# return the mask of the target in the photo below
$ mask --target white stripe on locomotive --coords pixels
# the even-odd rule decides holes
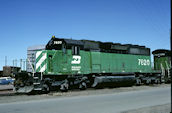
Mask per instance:
[[[45,69],[43,69],[44,66],[46,65],[44,64],[44,66],[41,67],[42,64],[45,60],[46,59],[46,53],[43,53],[41,59],[36,63],[36,71],[39,67],[42,68],[40,70],[44,70],[45,71]],[[36,57],[38,58],[41,55],[42,52],[38,52],[38,54],[36,53]],[[38,55],[40,55],[38,56]],[[36,59],[37,60],[37,59]]]
[[[36,59],[39,57],[42,52],[43,51],[40,51],[36,52]]]
[[[42,66],[39,72],[44,72],[46,68],[46,64],[43,65],[45,66]]]

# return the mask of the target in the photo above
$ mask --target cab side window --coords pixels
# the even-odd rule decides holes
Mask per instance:
[[[62,51],[65,55],[66,53],[66,47],[64,43],[62,46]]]

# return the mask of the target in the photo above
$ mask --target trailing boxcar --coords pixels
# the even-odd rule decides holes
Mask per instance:
[[[76,40],[70,39],[56,38],[53,36],[51,40],[47,44],[45,50],[39,51],[36,52],[36,56],[35,67],[32,67],[34,73],[19,73],[16,75],[15,88],[17,92],[26,92],[28,93],[33,91],[37,91],[48,92],[51,90],[57,90],[59,89],[63,91],[67,91],[68,89],[75,88],[85,89],[88,87],[102,87],[107,86],[111,87],[124,86],[130,86],[134,84],[139,85],[143,84],[160,83],[162,82],[161,77],[161,70],[152,70],[151,62],[150,49],[144,46],[135,45],[127,44],[123,44],[108,42],[103,42],[88,40]]]

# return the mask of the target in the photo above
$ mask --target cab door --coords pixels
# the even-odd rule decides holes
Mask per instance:
[[[68,61],[68,56],[66,46],[65,44],[62,44],[62,49],[61,56],[63,56],[59,59],[61,59],[61,67],[62,73],[67,73],[69,71],[68,68],[69,67],[68,64],[69,66]]]
[[[53,56],[52,55],[48,55],[48,68],[49,72],[53,72],[53,65],[52,58]]]

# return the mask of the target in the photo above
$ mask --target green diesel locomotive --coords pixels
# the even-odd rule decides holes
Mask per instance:
[[[152,52],[152,53],[154,56],[154,69],[157,70],[161,70],[161,76],[162,82],[164,82],[169,83],[171,79],[170,71],[171,67],[171,52],[168,50],[163,49],[159,49]]]
[[[127,44],[123,45],[118,43],[107,42],[103,42],[87,40],[76,40],[70,39],[56,38],[53,36],[46,46],[46,49],[41,51],[37,51],[35,55],[36,60],[34,68],[32,65],[33,73],[19,73],[16,75],[15,88],[16,92],[20,92],[29,93],[34,91],[47,92],[51,90],[57,90],[66,91],[72,88],[86,89],[88,87],[103,87],[107,86],[109,87],[126,86],[130,86],[134,84],[138,85],[145,84],[157,83],[157,84],[162,82],[161,71],[160,69],[156,68],[157,70],[152,69],[151,62],[150,49],[143,46]]]

